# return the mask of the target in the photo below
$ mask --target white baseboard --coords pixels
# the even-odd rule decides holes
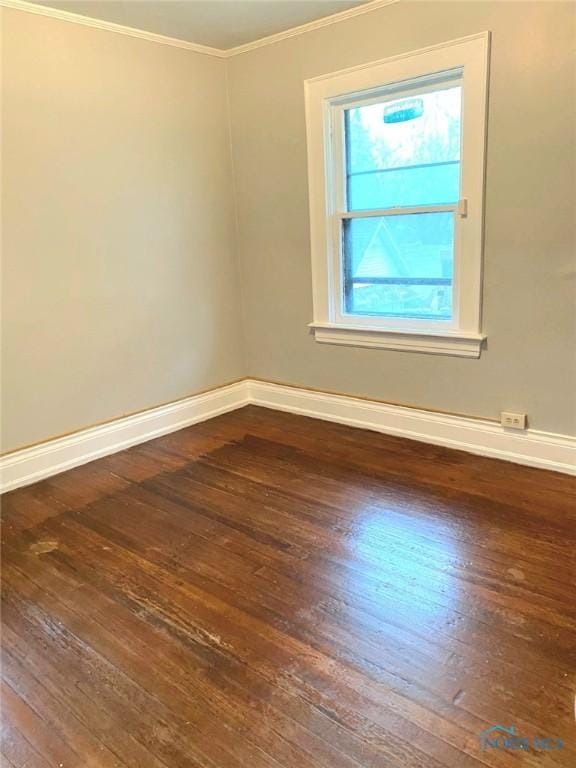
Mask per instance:
[[[530,466],[576,475],[576,437],[567,436],[528,429],[520,432],[506,429],[491,421],[442,414],[345,396],[324,393],[252,380],[248,380],[248,400],[253,404],[407,438]]]
[[[442,414],[351,397],[324,393],[248,379],[173,403],[18,451],[0,458],[0,491],[5,492],[37,481],[96,459],[244,406],[252,404],[425,442],[530,466],[576,475],[576,438],[529,429],[521,432],[506,430],[494,422]]]
[[[114,421],[11,453],[0,458],[0,491],[3,492],[30,484],[101,457],[214,417],[248,404],[246,383],[242,381]]]

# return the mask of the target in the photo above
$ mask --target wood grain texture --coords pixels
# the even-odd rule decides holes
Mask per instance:
[[[103,459],[6,495],[3,500],[2,663],[3,766],[80,768],[441,768],[524,767],[565,768],[576,765],[574,698],[576,687],[576,479],[306,418],[249,407]],[[479,734],[492,724],[514,725],[521,736],[561,738],[563,749],[481,750]]]

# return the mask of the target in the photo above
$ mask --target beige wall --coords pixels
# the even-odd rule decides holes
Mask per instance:
[[[234,249],[233,208],[224,61],[187,51],[26,13],[3,10],[3,450],[7,450],[182,397],[242,376],[239,299]]]
[[[175,48],[16,11],[3,12],[3,450],[8,450],[185,396],[245,375],[492,418],[503,408],[527,411],[533,428],[576,434],[575,89],[574,51],[576,4],[556,2],[403,2],[224,61]],[[305,78],[487,29],[493,33],[487,180],[484,325],[489,345],[479,360],[317,345],[306,328],[312,316],[303,84]],[[236,240],[226,93],[226,67],[228,71],[239,232]]]
[[[575,150],[575,76],[574,61],[576,4],[564,2],[404,2],[231,58],[229,68],[234,160],[237,187],[247,369],[253,376],[495,419],[503,408],[527,411],[532,427],[569,434],[576,434]],[[486,199],[484,325],[489,344],[479,361],[390,351],[328,346],[315,343],[306,326],[312,317],[303,79],[485,30],[492,31],[492,46]]]

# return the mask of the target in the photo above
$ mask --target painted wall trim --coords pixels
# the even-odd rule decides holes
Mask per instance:
[[[529,429],[521,432],[505,429],[499,424],[487,420],[442,414],[346,396],[325,393],[247,379],[248,401],[253,404],[407,438],[530,466],[576,475],[576,437],[567,436]]]
[[[242,381],[181,400],[65,436],[7,454],[0,459],[0,493],[30,484],[45,478],[99,458],[209,419],[248,404],[246,383]]]
[[[373,11],[398,2],[401,0],[371,0],[371,2],[342,11],[330,15],[253,41],[242,45],[236,46],[225,51],[226,57],[230,57],[241,54],[266,46],[318,29]]]
[[[106,21],[47,6],[43,6],[24,0],[0,0],[0,6],[54,18],[61,20],[125,35],[221,58],[227,58],[287,39],[361,15],[401,1],[399,0],[372,0],[362,5],[351,8],[244,44],[227,49],[222,49],[196,43]]]
[[[114,23],[51,7],[38,5],[24,0],[0,0],[0,6],[31,13],[107,31],[166,45],[220,58],[226,58],[227,53],[220,49],[158,34],[143,30]]]
[[[4,492],[30,484],[88,462],[250,404],[362,428],[534,467],[576,475],[576,437],[567,436],[530,429],[520,432],[505,429],[498,424],[487,420],[443,414],[370,400],[326,393],[296,387],[248,379],[228,385],[169,404],[8,454],[0,459],[0,491]]]
[[[308,325],[314,332],[315,340],[320,343],[357,347],[380,348],[402,351],[415,352],[473,358],[479,359],[485,335],[464,332],[450,333],[419,333],[412,331],[408,332],[385,330],[374,328],[358,327],[318,322],[313,322]]]

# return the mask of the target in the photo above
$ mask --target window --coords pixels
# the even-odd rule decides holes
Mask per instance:
[[[306,82],[306,93],[314,301],[314,331],[317,341],[479,357],[483,337],[480,328],[483,192],[488,34],[482,35]]]

